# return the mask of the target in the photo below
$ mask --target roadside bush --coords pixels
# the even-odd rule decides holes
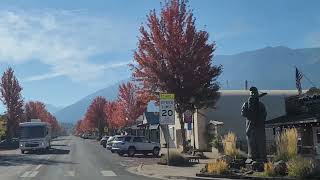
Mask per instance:
[[[264,175],[266,176],[270,176],[268,177],[272,176],[270,177],[275,176],[276,176],[275,167],[273,163],[271,162],[266,162],[268,163],[264,163]]]
[[[229,132],[229,133],[225,135],[222,141],[223,142],[223,146],[224,154],[227,155],[234,157],[236,157],[240,156],[239,150],[236,148],[236,144],[237,138],[235,134],[231,132]]]
[[[296,129],[294,128],[290,129],[286,129],[282,134],[277,136],[276,139],[276,150],[277,148],[276,157],[276,161],[279,160],[287,161],[293,158],[296,158],[297,156],[297,150],[298,134]]]
[[[189,163],[187,159],[180,153],[176,151],[170,151],[169,156],[169,165],[172,166],[185,166],[189,165]],[[160,159],[160,164],[167,164],[167,154],[163,155]]]
[[[226,174],[230,173],[229,172],[229,168],[227,162],[223,160],[216,160],[216,161],[212,163],[208,163],[207,166],[207,172],[211,174],[221,175]]]
[[[315,166],[313,161],[305,158],[300,157],[296,157],[292,159],[288,162],[288,176],[298,178],[304,178],[310,176],[314,171]]]

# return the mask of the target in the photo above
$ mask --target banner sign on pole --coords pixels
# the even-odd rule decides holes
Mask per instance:
[[[159,123],[163,125],[174,125],[175,123],[175,107],[174,98],[174,94],[167,94],[161,93],[160,96],[160,118]]]
[[[191,123],[192,121],[192,115],[193,115],[191,111],[190,110],[186,110],[184,113],[184,122],[187,123]]]

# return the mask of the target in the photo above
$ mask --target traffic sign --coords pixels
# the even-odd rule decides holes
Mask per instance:
[[[174,94],[166,94],[162,93],[161,95],[160,93],[160,124],[165,125],[174,125],[175,123],[175,107],[174,98]]]

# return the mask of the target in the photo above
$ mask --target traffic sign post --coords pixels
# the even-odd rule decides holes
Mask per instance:
[[[162,125],[167,125],[168,132],[167,137],[167,165],[169,165],[169,147],[170,141],[169,143],[170,138],[169,125],[174,125],[175,123],[175,107],[174,98],[174,94],[169,94],[161,93],[160,96],[160,118],[159,123]]]

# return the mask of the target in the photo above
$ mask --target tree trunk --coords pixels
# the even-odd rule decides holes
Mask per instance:
[[[183,118],[183,114],[182,112],[178,112],[178,117],[180,122],[181,134],[183,148],[183,152],[186,152],[186,148],[187,144],[186,139],[185,126],[184,126],[185,124]]]

